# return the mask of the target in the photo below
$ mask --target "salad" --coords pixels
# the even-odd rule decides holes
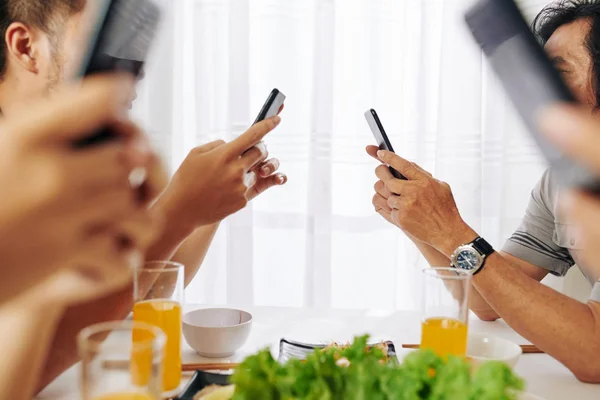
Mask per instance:
[[[388,400],[515,400],[525,384],[508,366],[500,362],[490,362],[483,364],[473,371],[470,363],[464,359],[450,356],[445,360],[429,350],[419,350],[408,355],[401,364],[386,361],[387,357],[381,348],[367,346],[368,336],[357,337],[352,344],[343,348],[331,347],[313,352],[304,360],[291,360],[285,364],[279,364],[267,349],[247,358],[234,373],[231,379],[232,387],[207,389],[206,394],[196,398],[207,400],[300,400]]]

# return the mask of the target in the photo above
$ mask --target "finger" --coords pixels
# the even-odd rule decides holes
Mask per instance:
[[[7,119],[4,128],[9,131],[22,132],[29,140],[47,140],[55,142],[61,142],[66,140],[73,141],[84,138],[100,128],[113,125],[124,118],[123,99],[129,98],[134,82],[131,76],[125,75],[112,75],[110,76],[97,76],[86,79],[80,87],[72,86],[52,97],[52,100],[39,101],[25,109],[21,115],[15,114],[14,118]],[[126,134],[130,131],[118,131],[119,136]]]
[[[249,189],[255,186],[257,182],[257,176],[255,172],[254,171],[250,171],[244,175],[244,185]]]
[[[154,241],[158,236],[158,234],[162,228],[163,221],[158,215],[147,210],[143,209],[128,216],[128,218],[117,224],[114,229],[119,238],[123,239],[121,242],[122,248],[127,250],[136,249],[143,251],[147,249]]]
[[[249,150],[244,153],[241,158],[241,162],[246,171],[249,171],[262,162],[268,157],[268,151],[266,146],[263,142],[259,142],[253,147]]]
[[[265,178],[269,177],[270,175],[274,173],[279,169],[280,165],[280,163],[278,159],[271,159],[266,161],[259,165],[259,169],[258,167],[260,177]]]
[[[277,115],[281,114],[281,113],[284,109],[285,108],[285,104],[282,104],[277,113]]]
[[[193,153],[202,154],[207,153],[225,144],[226,142],[222,140],[217,140],[212,142],[211,142],[201,146],[197,147],[192,150]]]
[[[162,159],[156,156],[155,156],[147,167],[147,172],[146,179],[138,190],[138,201],[142,204],[147,205],[157,198],[166,188],[169,182],[169,173]]]
[[[89,239],[81,248],[75,262],[73,270],[80,281],[78,288],[86,288],[85,292],[79,292],[78,296],[86,299],[93,298],[110,293],[131,283],[133,276],[133,272],[143,261],[143,255],[138,249],[122,250],[112,234],[107,231]]]
[[[276,174],[263,178],[259,178],[254,186],[249,189],[246,197],[249,201],[253,199],[258,195],[263,193],[272,187],[285,185],[287,182],[287,176],[283,174]]]
[[[375,207],[376,211],[382,210],[386,212],[386,213],[390,213],[392,210],[389,206],[386,198],[378,194],[375,194],[372,199],[372,203]]]
[[[384,182],[380,180],[375,184],[374,188],[377,193],[381,196],[386,199],[390,197],[392,194],[387,188],[384,183]]]
[[[600,142],[600,125],[597,120],[590,111],[583,108],[572,106],[562,105],[551,107],[542,112],[538,119],[538,124],[541,130],[551,142],[557,146],[568,155],[575,158],[582,164],[589,168],[598,175],[600,175]]]
[[[79,206],[70,214],[72,220],[94,229],[98,227],[102,227],[115,224],[120,222],[128,215],[135,212],[140,208],[134,190],[129,186],[128,182],[124,182],[121,187],[114,187],[99,193],[94,196],[88,196],[84,199],[77,199]],[[74,202],[64,202],[63,207],[71,209]]]
[[[388,180],[384,182],[387,190],[394,195],[403,195],[407,194],[409,189],[411,186],[410,181],[401,180],[394,178]]]
[[[376,168],[375,173],[378,179],[384,182],[385,182],[391,179],[395,179],[391,172],[388,166],[386,165],[380,165]]]
[[[392,224],[394,224],[390,213],[384,210],[380,209],[378,210],[376,210],[378,214],[382,216],[385,220]]]
[[[392,210],[401,208],[402,197],[401,196],[393,195],[387,199],[387,203],[390,209]]]
[[[122,186],[128,181],[129,175],[133,168],[137,166],[132,163],[137,162],[139,167],[143,165],[141,157],[135,160],[131,160],[121,144],[113,142],[110,144],[94,148],[94,152],[74,152],[71,157],[64,161],[65,175],[69,177],[67,183],[74,190],[94,194],[111,186]]]
[[[260,142],[266,135],[277,127],[282,119],[278,115],[264,120],[254,125],[236,139],[225,145],[227,154],[232,159],[236,159],[245,152]]]
[[[366,147],[366,150],[369,155],[370,156],[380,162],[381,162],[377,154],[380,149],[378,146],[370,145]]]
[[[389,165],[410,180],[415,180],[424,178],[426,175],[417,168],[416,168],[414,164],[406,160],[394,153],[384,150],[379,150],[377,154],[380,159],[385,163]]]

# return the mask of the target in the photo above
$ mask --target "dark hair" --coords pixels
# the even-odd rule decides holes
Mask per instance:
[[[590,30],[586,40],[587,40],[586,46],[590,53],[592,60],[592,83],[595,94],[596,106],[600,106],[600,0],[560,0],[545,7],[536,17],[533,23],[533,29],[544,46],[556,30],[562,26],[583,19],[590,21]]]
[[[5,38],[8,27],[15,22],[19,22],[40,29],[49,35],[53,37],[56,33],[57,26],[62,25],[56,18],[63,18],[63,22],[68,16],[81,11],[84,8],[86,0],[0,0],[0,80],[5,76],[7,64],[7,50]]]

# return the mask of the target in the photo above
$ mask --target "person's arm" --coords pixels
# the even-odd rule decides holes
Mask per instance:
[[[220,224],[216,223],[211,225],[198,228],[180,247],[173,257],[172,256],[171,261],[180,263],[185,266],[185,274],[184,285],[187,287],[195,277],[201,266],[207,254],[211,244],[216,234]]]
[[[492,307],[479,292],[476,286],[472,285],[470,293],[469,304],[470,309],[480,320],[491,322],[500,318],[499,314]],[[428,244],[421,242],[409,236],[417,248],[428,262],[431,267],[449,267],[450,259],[440,252]],[[523,273],[539,282],[547,275],[547,271],[532,264],[507,253],[501,252],[503,258],[520,269]]]
[[[38,298],[35,302],[25,302],[17,301],[3,305],[0,309],[0,328],[2,332],[2,339],[0,343],[0,352],[2,356],[2,366],[0,376],[0,400],[24,400],[32,398],[48,351],[48,347],[64,310],[61,306],[51,304],[47,302],[42,303]]]
[[[540,283],[526,274],[499,253],[494,253],[488,258],[482,271],[473,278],[473,284],[481,295],[514,330],[570,369],[580,381],[592,383],[600,383],[600,320],[600,303],[592,302],[585,304],[564,295]],[[472,241],[479,235],[465,224],[460,233],[438,244],[445,255],[450,256],[458,246]]]
[[[487,258],[484,269],[473,278],[473,285],[488,303],[514,330],[571,370],[580,381],[600,383],[600,304],[593,302],[585,304],[570,298],[540,283],[523,272],[500,253],[496,252]],[[385,183],[391,193],[398,193],[387,201],[392,210],[391,217],[399,226],[417,239],[429,244],[447,257],[451,256],[458,247],[471,242],[478,237],[477,233],[464,222],[458,211],[449,185],[424,174],[411,163],[390,152],[382,152],[380,157],[410,180],[404,181],[390,179]],[[571,261],[565,261],[561,255],[550,252],[558,265],[568,267]]]
[[[264,161],[267,156],[264,146],[256,145],[279,124],[279,116],[260,122],[230,143],[214,142],[192,150],[176,174],[169,187],[153,206],[164,218],[165,223],[162,234],[148,250],[145,259],[149,261],[171,260],[183,242],[200,226],[210,226],[245,207],[247,201],[270,188],[285,184],[287,180],[284,174],[274,173],[280,165],[277,160]],[[57,330],[38,389],[42,389],[78,360],[76,348],[76,335],[84,328],[95,323],[123,319],[131,312],[133,305],[133,289],[131,285],[125,289],[99,300],[71,307],[67,311]],[[193,263],[202,260],[215,233],[201,229],[198,234],[190,243],[190,247],[203,240],[203,247],[193,250],[197,253],[186,253],[185,259]],[[267,167],[269,173],[254,175],[248,173],[258,165],[262,169]],[[247,176],[253,176],[254,180],[249,183]]]

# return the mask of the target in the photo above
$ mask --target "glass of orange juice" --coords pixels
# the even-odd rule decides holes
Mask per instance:
[[[166,334],[166,342],[163,366],[163,396],[170,397],[178,392],[181,380],[181,346],[182,324],[182,307],[184,300],[184,266],[178,263],[163,261],[145,263],[134,276],[134,297],[133,320],[150,324],[159,328]]]
[[[449,355],[460,356],[466,356],[468,329],[468,301],[471,279],[471,275],[463,271],[451,268],[426,268],[423,272],[422,310],[423,314],[422,323],[421,348],[429,348],[444,357]]]
[[[78,334],[78,349],[81,360],[81,399],[86,400],[155,400],[162,399],[162,363],[166,337],[160,329],[148,324],[129,321],[121,321],[98,324],[84,329]]]

